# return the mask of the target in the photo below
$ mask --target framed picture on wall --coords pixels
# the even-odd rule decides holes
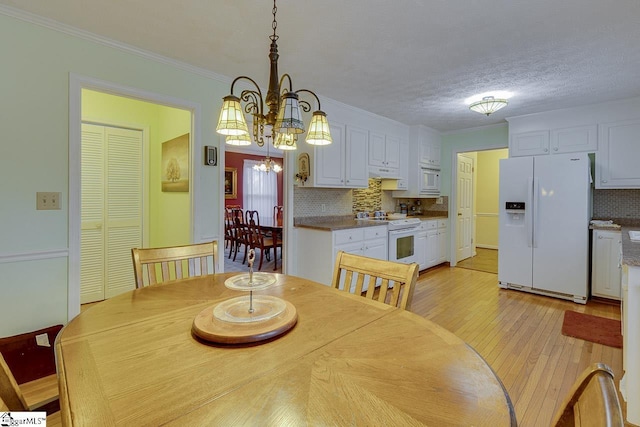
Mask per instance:
[[[224,177],[224,185],[225,199],[237,199],[237,168],[230,168],[226,167]]]
[[[162,192],[189,192],[189,133],[162,143],[162,157],[161,161],[162,179]]]

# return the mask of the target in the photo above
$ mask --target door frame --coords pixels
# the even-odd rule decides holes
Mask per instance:
[[[81,228],[81,155],[82,89],[89,89],[114,95],[191,111],[191,121],[190,158],[191,163],[190,174],[190,181],[193,185],[190,198],[191,212],[191,222],[190,239],[192,243],[195,235],[197,201],[201,199],[200,170],[197,166],[202,159],[202,152],[196,147],[201,147],[200,123],[201,119],[201,105],[189,101],[109,82],[78,74],[70,73],[69,78],[69,190],[69,196],[68,200],[69,212],[68,243],[69,247],[68,266],[68,295],[67,312],[69,321],[80,313],[80,250]]]
[[[485,151],[500,149],[508,149],[508,146],[501,142],[490,143],[486,142],[475,147],[463,147],[451,149],[451,178],[449,206],[449,213],[453,212],[457,212],[457,183],[457,159],[457,155],[463,153]],[[450,218],[449,222],[450,230],[450,239],[449,244],[450,254],[450,266],[452,267],[456,266],[457,262],[456,240],[457,232],[456,221]]]

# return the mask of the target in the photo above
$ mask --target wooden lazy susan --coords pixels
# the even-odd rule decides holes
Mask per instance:
[[[201,339],[212,342],[226,344],[238,344],[258,342],[272,338],[282,334],[291,329],[297,323],[297,313],[295,307],[289,302],[276,297],[265,295],[253,296],[253,290],[266,289],[276,281],[275,276],[265,273],[235,275],[225,281],[225,285],[231,289],[249,291],[249,295],[233,298],[203,310],[195,317],[192,327],[192,332]]]

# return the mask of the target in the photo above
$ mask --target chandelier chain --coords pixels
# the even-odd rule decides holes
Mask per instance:
[[[279,37],[276,33],[277,26],[276,15],[277,11],[276,0],[274,0],[274,5],[272,11],[273,17],[273,21],[272,23],[273,35],[269,37],[272,41],[276,41]]]

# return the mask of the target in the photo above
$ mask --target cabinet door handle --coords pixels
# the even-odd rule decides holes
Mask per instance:
[[[547,152],[549,151],[548,148],[543,148],[545,149],[542,151]]]
[[[558,151],[558,147],[554,147],[554,151]]]
[[[598,236],[598,239],[602,239],[604,237],[602,236]]]

